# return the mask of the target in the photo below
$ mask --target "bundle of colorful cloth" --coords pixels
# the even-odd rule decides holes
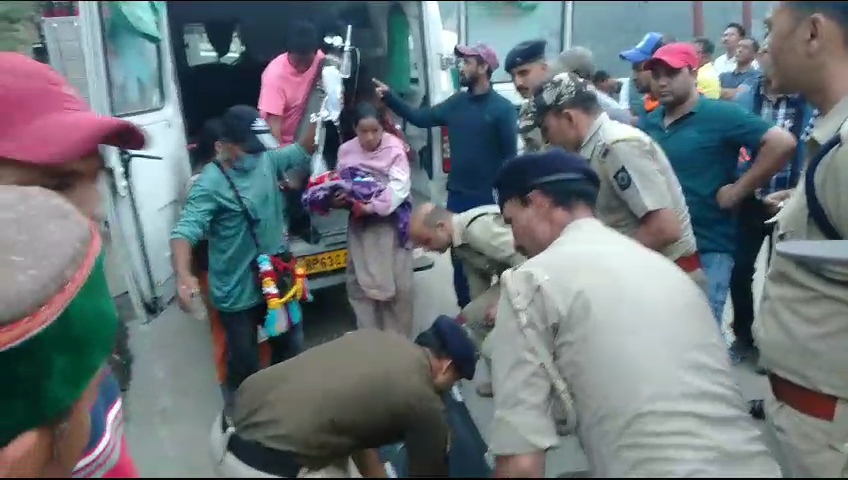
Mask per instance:
[[[333,208],[333,199],[340,192],[350,201],[355,212],[357,204],[366,206],[386,191],[387,183],[370,171],[357,167],[346,167],[336,171],[331,171],[311,179],[302,198],[302,204],[308,211],[322,215],[327,215]],[[408,239],[409,222],[412,208],[410,202],[406,199],[393,213],[397,219],[401,243],[405,244]]]

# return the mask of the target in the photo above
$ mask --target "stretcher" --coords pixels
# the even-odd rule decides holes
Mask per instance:
[[[447,420],[450,430],[450,442],[448,455],[449,467],[449,478],[486,478],[492,476],[493,468],[493,458],[489,455],[487,445],[470,414],[457,386],[455,386],[443,395]],[[402,443],[380,448],[381,458],[386,465],[388,475],[392,478],[408,478],[406,451]]]

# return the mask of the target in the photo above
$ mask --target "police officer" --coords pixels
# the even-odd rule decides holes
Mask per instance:
[[[461,312],[457,320],[466,325],[478,351],[488,365],[489,358],[488,349],[483,347],[485,339],[493,326],[495,318],[495,309],[500,293],[497,282],[502,272],[523,262],[526,258],[515,250],[511,230],[504,222],[499,208],[495,205],[481,206],[462,213],[454,213],[431,203],[425,203],[414,211],[410,221],[410,237],[414,245],[433,251],[444,252],[450,249],[462,264],[467,277],[472,301]],[[492,396],[491,380],[484,378],[477,384],[477,393],[485,397]],[[482,373],[488,376],[488,371]]]
[[[811,132],[807,147],[810,156],[806,170],[794,192],[777,215],[775,232],[777,248],[766,278],[760,311],[755,320],[753,330],[755,341],[760,350],[760,363],[769,373],[771,392],[765,399],[766,419],[779,442],[787,461],[788,477],[848,477],[848,367],[848,266],[834,258],[811,263],[781,253],[785,240],[844,240],[848,234],[848,196],[845,191],[848,174],[848,67],[848,2],[778,2],[767,20],[770,32],[768,45],[772,63],[772,76],[782,91],[801,93],[822,113]]]
[[[524,99],[519,111],[519,133],[523,139],[525,153],[537,152],[547,148],[534,118],[532,107],[532,96],[545,80],[564,72],[572,72],[585,79],[590,79],[596,70],[591,51],[583,47],[575,47],[560,54],[549,64],[545,58],[546,41],[542,40],[530,40],[517,45],[507,55],[504,66],[506,71],[511,74],[515,87]],[[614,119],[630,123],[633,118],[628,111],[619,107],[617,102],[603,92],[596,91],[603,109]]]
[[[546,40],[529,40],[518,44],[507,54],[504,64],[505,70],[511,75],[515,88],[524,100],[519,110],[519,125],[518,130],[524,145],[524,152],[534,152],[542,150],[545,145],[538,128],[533,121],[532,111],[530,103],[534,92],[545,80],[549,73],[548,65],[545,58]]]
[[[638,241],[649,248],[659,252],[676,263],[705,289],[706,279],[702,271],[689,215],[682,189],[664,152],[650,137],[637,128],[612,120],[599,106],[595,92],[590,90],[590,83],[572,73],[562,73],[542,85],[534,100],[535,119],[549,143],[580,154],[587,159],[600,180],[600,188],[596,204],[598,218],[613,229]]]
[[[780,472],[749,415],[731,374],[725,346],[703,293],[681,270],[656,253],[603,225],[593,214],[601,181],[585,159],[557,148],[545,153],[520,156],[504,165],[495,184],[499,205],[516,243],[530,257],[522,265],[504,273],[496,323],[491,336],[495,410],[489,441],[490,450],[497,456],[495,477],[539,478],[545,475],[545,452],[558,442],[550,409],[552,395],[574,400],[565,406],[576,411],[578,437],[587,455],[592,477],[662,477],[727,476],[780,477]]]
[[[447,477],[448,429],[440,396],[461,378],[473,379],[476,362],[474,347],[466,332],[452,318],[441,316],[413,342],[395,333],[369,329],[355,331],[310,350],[288,361],[274,365],[248,377],[239,388],[232,426],[219,418],[213,427],[212,441],[220,476],[227,478],[251,478],[273,476],[293,478],[300,472],[329,477],[348,476],[350,458],[363,478],[385,478],[386,474],[376,448],[404,441],[410,477]]]

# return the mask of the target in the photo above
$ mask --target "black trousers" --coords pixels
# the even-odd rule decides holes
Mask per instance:
[[[263,303],[249,309],[235,312],[219,312],[221,321],[225,332],[227,351],[227,373],[226,386],[231,392],[235,392],[243,381],[249,376],[260,370],[259,352],[258,348],[257,327],[264,323],[267,307]],[[304,350],[304,343],[302,323],[285,333],[268,339],[271,349],[271,363],[276,364],[295,356]]]
[[[770,217],[765,206],[762,201],[754,197],[750,197],[741,203],[737,213],[737,241],[734,267],[731,274],[730,293],[734,314],[733,329],[738,345],[749,347],[753,347],[752,325],[754,318],[753,280],[756,261],[764,240],[771,237],[773,227],[764,223]]]

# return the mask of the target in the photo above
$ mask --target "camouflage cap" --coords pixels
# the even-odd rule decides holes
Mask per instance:
[[[540,124],[543,117],[547,112],[554,108],[569,108],[576,98],[588,94],[594,95],[594,92],[589,82],[583,79],[577,74],[570,72],[564,72],[557,75],[547,81],[538,88],[532,101],[529,106],[531,110],[536,125]]]

